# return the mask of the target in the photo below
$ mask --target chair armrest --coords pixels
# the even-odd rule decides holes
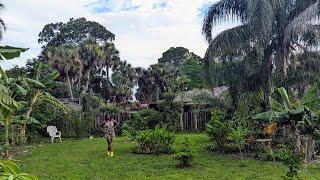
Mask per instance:
[[[60,137],[61,135],[61,131],[57,131],[56,135],[57,133]]]

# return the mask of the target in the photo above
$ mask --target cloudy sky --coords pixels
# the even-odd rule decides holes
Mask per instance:
[[[99,22],[116,35],[116,39],[115,43],[121,54],[121,58],[131,63],[132,65],[146,67],[156,62],[163,52],[171,47],[183,46],[200,56],[204,56],[207,45],[201,33],[201,24],[203,19],[203,15],[209,5],[218,0],[7,0],[2,2],[7,6],[1,15],[7,24],[8,28],[4,35],[4,39],[0,43],[2,45],[8,45],[31,48],[19,58],[9,62],[1,63],[6,69],[15,64],[23,66],[26,59],[35,57],[40,53],[41,47],[37,41],[39,33],[45,24],[53,22],[66,22],[72,17],[84,17],[90,20]],[[232,23],[226,23],[216,28],[214,34],[218,33],[227,28],[234,26]]]

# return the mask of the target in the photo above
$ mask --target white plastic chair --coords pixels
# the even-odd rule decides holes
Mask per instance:
[[[57,137],[61,140],[59,141],[62,142],[61,137],[61,132],[57,130],[56,126],[47,126],[47,131],[49,134],[51,138],[51,143],[53,143],[55,137]]]

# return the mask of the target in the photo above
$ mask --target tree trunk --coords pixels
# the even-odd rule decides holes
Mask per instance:
[[[306,139],[306,151],[305,149],[306,154],[305,159],[307,163],[312,162],[310,161],[314,160],[315,156],[314,156],[315,154],[315,150],[314,145],[315,147],[315,143],[313,139],[313,138],[310,137]]]
[[[294,130],[294,140],[293,138],[294,142],[294,150],[295,154],[299,154],[301,151],[301,137],[300,132],[296,127]]]
[[[107,73],[107,82],[110,83],[109,72],[110,60],[109,62],[108,60],[106,69]]]
[[[180,115],[180,125],[181,131],[184,131],[184,124],[183,120],[184,112],[184,103],[182,100],[180,106],[181,104],[181,108],[180,112],[181,110]]]
[[[263,73],[262,76],[262,85],[264,93],[264,106],[265,110],[268,110],[269,108],[269,98],[271,93],[272,81],[272,72],[273,68],[272,59],[273,50],[272,45],[269,45],[264,51],[264,59],[261,72]]]
[[[28,117],[29,119],[31,113],[33,109],[34,104],[36,103],[38,99],[41,94],[41,91],[39,90],[37,90],[32,98],[31,97],[29,109],[27,111],[25,115],[28,120]],[[21,143],[25,143],[27,140],[26,134],[27,130],[27,120],[26,121],[25,123],[24,121],[23,127],[20,132],[21,137],[20,141]]]
[[[90,79],[90,77],[91,69],[89,69],[86,75],[86,79],[85,90],[87,92],[89,87]]]
[[[72,85],[68,72],[66,73],[66,77],[67,83],[66,81],[68,88],[68,95],[71,99],[75,98],[73,96]]]
[[[9,129],[10,123],[9,123],[11,119],[10,118],[12,117],[8,117],[5,119],[4,126],[4,137],[5,143],[3,148],[4,158],[7,159],[9,158]]]

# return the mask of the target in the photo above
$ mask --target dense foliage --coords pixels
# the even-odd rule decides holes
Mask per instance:
[[[169,132],[167,129],[158,127],[157,125],[154,130],[150,130],[138,131],[136,137],[135,135],[135,140],[138,144],[138,145],[133,151],[136,153],[142,153],[151,154],[149,153],[158,154],[164,154],[173,152],[173,148],[172,146],[175,138],[172,132]]]

